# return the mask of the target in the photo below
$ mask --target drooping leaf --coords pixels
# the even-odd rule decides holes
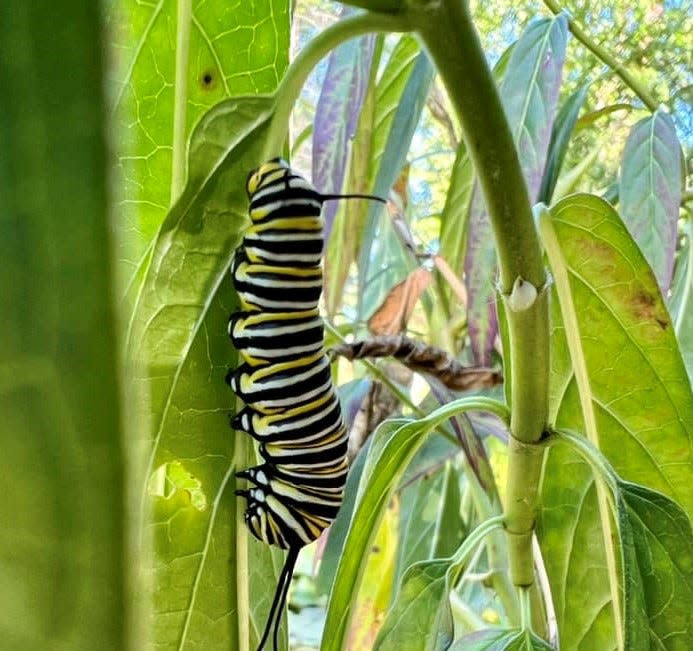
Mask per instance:
[[[563,14],[554,18],[538,20],[531,24],[515,45],[499,88],[500,95],[515,142],[531,200],[536,199],[541,185],[555,115],[567,39],[567,19]],[[493,272],[496,267],[496,259],[492,229],[484,207],[479,186],[474,191],[470,212],[467,247],[464,269],[469,292],[468,319],[472,351],[476,363],[483,366],[491,365],[491,355],[498,330]]]
[[[377,308],[368,321],[368,328],[374,335],[393,335],[405,330],[417,302],[432,280],[431,272],[423,267],[418,267],[403,280],[392,288],[381,305]]]
[[[183,187],[186,175],[186,146],[194,126],[206,111],[225,98],[250,94],[270,93],[275,89],[288,63],[289,15],[287,0],[271,0],[261,3],[216,3],[197,0],[186,3],[143,3],[136,0],[110,0],[107,10],[107,22],[113,59],[109,68],[110,111],[114,118],[117,137],[115,141],[119,192],[117,218],[121,233],[118,252],[125,289],[135,291],[148,264],[148,252],[158,229]]]
[[[126,510],[125,447],[131,443],[123,427],[117,327],[112,301],[115,291],[110,220],[109,177],[103,90],[103,25],[98,4],[76,0],[47,4],[10,0],[0,8],[0,151],[0,315],[0,436],[3,497],[0,507],[0,646],[9,649],[117,649],[141,645],[142,639],[127,637],[140,609],[127,592],[126,575],[138,557],[126,559],[130,520]]]
[[[660,287],[665,293],[669,287],[672,276],[677,234],[677,225],[682,188],[681,149],[672,118],[660,108],[653,115],[638,122],[633,128],[627,140],[623,154],[620,178],[620,212],[633,237],[640,247],[656,275]]]
[[[569,298],[576,326],[567,324],[562,296],[561,315],[554,295],[552,314],[554,329],[552,341],[551,418],[558,426],[588,433],[623,478],[643,484],[677,500],[689,515],[693,513],[693,467],[690,441],[693,434],[693,396],[668,315],[655,279],[640,250],[611,206],[593,195],[574,195],[559,202],[551,211],[551,224],[560,249],[557,260],[551,260],[554,276],[565,273],[569,284]],[[539,536],[552,588],[561,641],[565,648],[614,648],[615,635],[600,516],[590,469],[570,451],[551,449],[545,470]],[[573,366],[584,376],[586,389],[581,402]],[[573,352],[571,365],[569,338]],[[591,594],[586,604],[584,594]]]

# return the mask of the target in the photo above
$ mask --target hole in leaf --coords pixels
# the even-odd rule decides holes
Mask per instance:
[[[207,500],[200,481],[186,469],[184,465],[178,461],[174,461],[160,465],[151,475],[148,484],[148,491],[150,495],[157,496],[169,500],[181,492],[185,493],[191,505],[201,512],[207,508]]]

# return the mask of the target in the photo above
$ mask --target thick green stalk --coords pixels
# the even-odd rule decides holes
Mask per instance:
[[[541,447],[534,445],[541,437],[546,425],[548,412],[549,339],[547,295],[543,290],[546,280],[540,245],[534,225],[529,198],[510,129],[506,120],[494,80],[486,61],[465,0],[443,0],[434,4],[421,1],[410,8],[409,17],[433,59],[446,86],[462,128],[465,144],[472,158],[483,193],[496,240],[500,274],[500,290],[506,300],[506,310],[510,347],[508,352],[511,374],[511,433],[505,521],[509,544],[511,576],[515,585],[530,585],[534,579],[531,539],[535,524],[536,504],[543,454]],[[517,302],[511,297],[517,279],[527,281],[537,290],[536,299]]]

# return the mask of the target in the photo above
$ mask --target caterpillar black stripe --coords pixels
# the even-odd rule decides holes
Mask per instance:
[[[273,646],[277,650],[279,625],[299,549],[317,538],[334,519],[341,505],[347,474],[347,434],[331,379],[329,363],[323,347],[323,323],[317,310],[323,286],[321,263],[323,244],[322,204],[325,200],[356,197],[384,201],[368,195],[323,195],[279,158],[271,160],[250,173],[246,187],[250,202],[249,213],[251,224],[235,254],[231,271],[242,309],[229,318],[229,336],[243,359],[242,365],[227,375],[229,386],[247,404],[232,421],[233,428],[247,433],[258,441],[263,464],[235,473],[250,483],[249,489],[235,491],[248,501],[244,520],[254,536],[268,544],[288,550],[258,651],[262,650],[273,630]]]

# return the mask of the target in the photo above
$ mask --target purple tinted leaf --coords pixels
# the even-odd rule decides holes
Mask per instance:
[[[562,14],[553,19],[540,20],[531,24],[518,41],[511,55],[507,70],[500,85],[500,95],[515,142],[531,200],[535,200],[540,188],[554,121],[557,113],[557,107],[567,40],[567,18]]]
[[[633,128],[627,140],[623,155],[620,179],[620,212],[631,234],[638,244],[655,274],[659,285],[664,293],[668,290],[672,278],[681,191],[681,149],[671,117],[660,109],[651,116],[640,121]]]
[[[496,257],[492,227],[484,206],[478,183],[473,194],[470,212],[467,248],[464,266],[465,276],[468,293],[468,328],[474,362],[480,366],[492,366],[491,356],[498,331],[498,322],[495,304],[495,291]]]
[[[496,495],[495,481],[486,450],[477,430],[473,425],[471,418],[465,414],[461,414],[449,420],[457,437],[471,468],[480,484],[489,495]],[[456,396],[434,377],[426,376],[428,382],[434,396],[442,405],[452,401]]]
[[[554,121],[556,116],[559,90],[567,40],[567,18],[560,14],[557,18],[540,20],[531,24],[514,46],[499,88],[500,95],[515,142],[531,200],[536,201],[541,185]],[[470,212],[468,242],[465,263],[465,270],[469,301],[468,308],[469,333],[475,363],[483,366],[490,365],[493,347],[498,328],[493,282],[495,276],[496,262],[493,235],[488,216],[482,202],[478,184],[474,191]]]
[[[313,136],[312,175],[313,182],[320,191],[327,193],[337,193],[342,190],[349,149],[349,141],[353,138],[369,80],[370,70],[376,36],[370,35],[343,43],[330,54],[328,66],[321,93],[317,103]],[[329,237],[338,205],[330,201],[324,208],[326,242]],[[351,11],[345,8],[342,15]]]
[[[356,416],[362,404],[372,385],[372,381],[368,378],[357,379],[340,386],[338,389],[345,424],[348,429],[352,427]]]

